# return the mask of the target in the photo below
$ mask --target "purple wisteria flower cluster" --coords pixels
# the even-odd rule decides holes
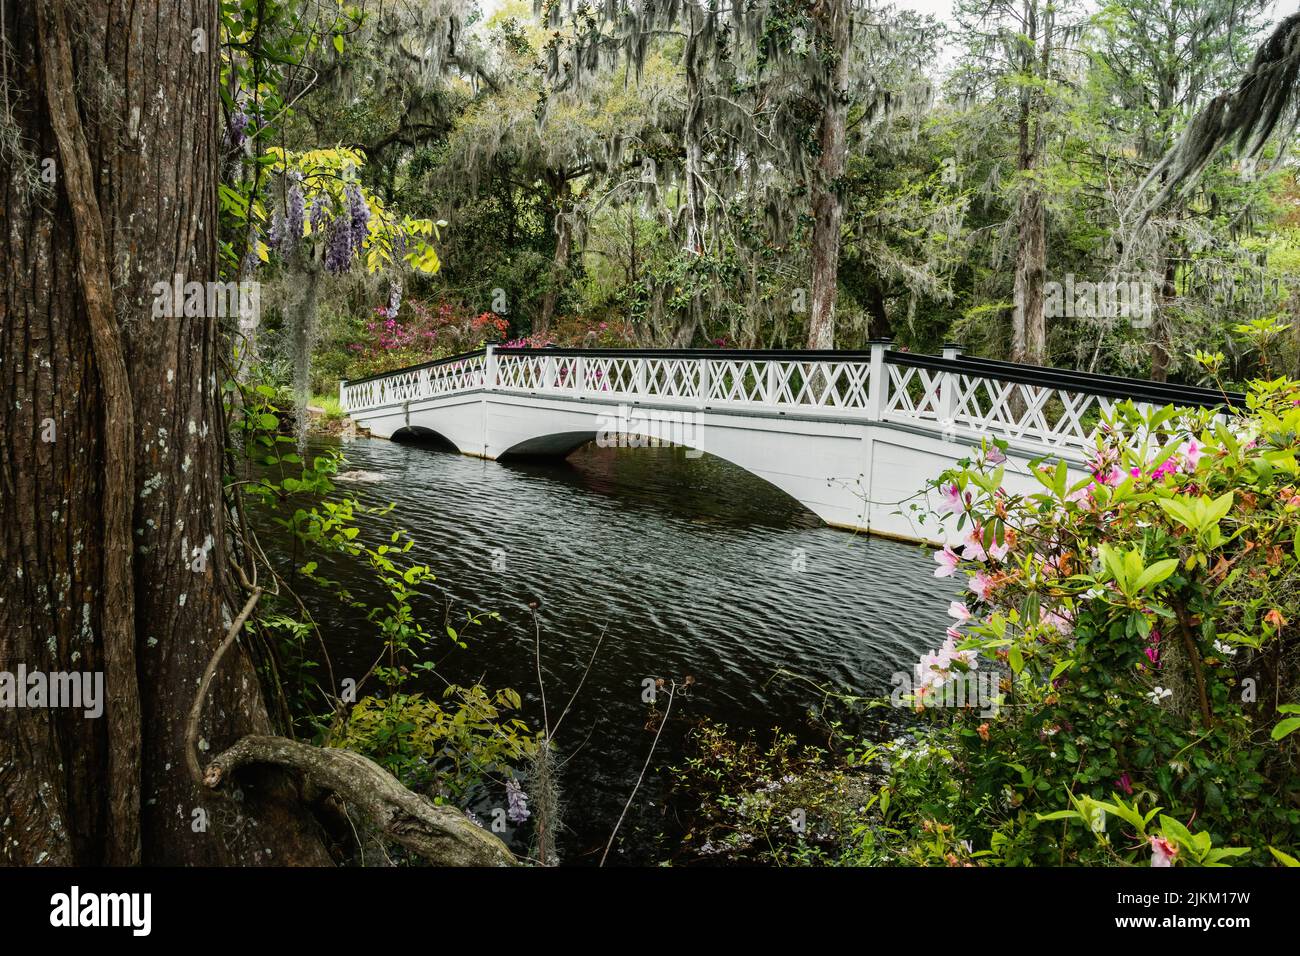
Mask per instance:
[[[304,234],[305,214],[305,200],[302,190],[302,175],[296,171],[289,173],[284,212],[276,210],[273,215],[268,244],[284,258],[288,258],[292,256]]]
[[[330,274],[337,275],[346,272],[362,249],[367,236],[370,210],[358,186],[348,186],[345,190],[346,209],[334,220],[329,232],[325,253],[325,267]]]
[[[515,780],[511,778],[506,783],[507,800],[508,804],[507,816],[510,821],[517,824],[522,823],[528,819],[530,814],[527,804],[527,795]]]
[[[312,200],[309,218],[312,229],[314,233],[319,233],[324,227],[329,220],[329,212],[328,203],[320,197],[317,197]]]
[[[232,115],[224,137],[226,150],[242,149],[246,144],[248,137],[247,129],[251,121],[251,116],[241,108]]]
[[[281,248],[282,254],[291,254],[303,236],[305,223],[305,200],[302,189],[302,177],[300,173],[292,172],[289,177],[289,185],[286,197],[286,240],[289,244],[287,248]]]

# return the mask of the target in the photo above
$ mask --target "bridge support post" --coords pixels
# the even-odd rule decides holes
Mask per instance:
[[[340,379],[338,390],[338,399],[340,407],[345,413],[349,411],[346,399],[346,393],[347,379]]]
[[[937,411],[939,424],[943,428],[945,437],[951,435],[955,436],[955,415],[957,408],[956,394],[958,386],[957,375],[948,369],[941,373]],[[942,350],[942,359],[949,361],[953,361],[960,357],[962,350],[961,344],[945,343]]]
[[[485,347],[484,370],[484,390],[492,390],[496,387],[497,381],[497,358],[494,345],[488,345]]]
[[[698,393],[697,406],[700,410],[704,408],[708,399],[710,392],[709,363],[707,359],[698,359]]]
[[[870,342],[870,362],[868,380],[868,391],[867,410],[869,419],[874,421],[882,420],[884,410],[887,406],[888,390],[888,373],[885,368],[884,355],[892,344],[892,340],[882,339]]]

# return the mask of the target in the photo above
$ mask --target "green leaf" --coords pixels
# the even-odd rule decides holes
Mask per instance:
[[[1036,813],[1035,816],[1039,821],[1049,821],[1067,819],[1081,819],[1082,815],[1077,810],[1061,810],[1044,814]]]
[[[1157,505],[1179,523],[1193,531],[1197,530],[1197,523],[1191,512],[1189,503],[1173,498],[1161,498],[1156,501]]]
[[[1166,836],[1171,838],[1180,845],[1192,851],[1197,850],[1197,842],[1190,832],[1180,821],[1162,813],[1159,818],[1161,828]]]
[[[1169,558],[1157,562],[1146,568],[1139,576],[1135,585],[1135,590],[1139,591],[1165,580],[1175,571],[1179,563],[1178,558]]]
[[[1290,855],[1271,846],[1267,846],[1270,853],[1286,867],[1300,867],[1300,861]]]
[[[1059,662],[1053,669],[1049,677],[1049,682],[1053,681],[1070,668],[1075,662],[1071,659],[1066,659]]]
[[[1211,521],[1208,523],[1216,523],[1226,516],[1232,506],[1235,492],[1229,491],[1213,501],[1211,506],[1208,510],[1207,517]]]
[[[1277,741],[1300,729],[1300,717],[1289,717],[1278,723],[1273,729],[1271,733],[1272,740]]]

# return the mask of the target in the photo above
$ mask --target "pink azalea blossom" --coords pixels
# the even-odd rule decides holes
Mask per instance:
[[[955,572],[960,559],[950,546],[946,546],[940,551],[934,553],[934,560],[940,565],[935,569],[934,576],[938,578],[951,576]]]
[[[1130,795],[1134,792],[1129,775],[1126,771],[1115,781],[1116,787],[1126,795]]]
[[[1147,657],[1148,660],[1153,664],[1160,660],[1160,644],[1148,644],[1143,652]]]
[[[1150,642],[1144,650],[1144,652],[1151,664],[1156,667],[1160,667],[1159,658],[1159,653],[1161,636],[1160,631],[1153,629],[1150,636]]]
[[[1177,847],[1164,838],[1156,835],[1150,835],[1149,841],[1152,851],[1151,867],[1171,867],[1179,851]]]
[[[1090,488],[1086,486],[1066,494],[1065,501],[1076,503],[1082,510],[1089,511],[1093,509],[1094,504]]]
[[[969,584],[969,588],[980,600],[988,601],[993,589],[993,583],[992,578],[987,575],[981,570],[971,577]]]
[[[957,601],[952,601],[948,610],[948,614],[952,617],[956,618],[959,623],[967,621],[972,617],[970,610],[963,602]]]
[[[1157,481],[1162,480],[1166,475],[1171,474],[1177,471],[1179,466],[1175,455],[1162,462],[1152,473],[1152,478]]]
[[[997,446],[993,446],[987,451],[986,460],[989,464],[997,465],[1006,461],[1006,456]]]
[[[978,669],[978,655],[975,650],[970,649],[954,651],[952,655],[952,660],[963,664],[968,670],[973,671]]]
[[[1189,473],[1195,472],[1198,466],[1199,461],[1203,454],[1203,450],[1194,437],[1183,445],[1179,452],[1185,460],[1184,470]]]
[[[1096,481],[1101,484],[1109,486],[1114,486],[1119,484],[1125,477],[1124,472],[1120,469],[1118,465],[1111,465],[1108,470],[1095,476]]]
[[[964,507],[958,486],[953,482],[942,490],[940,503],[938,510],[940,514],[960,514]]]
[[[979,561],[986,560],[987,554],[983,546],[983,531],[978,525],[972,525],[962,540],[964,546],[963,557],[967,559]]]

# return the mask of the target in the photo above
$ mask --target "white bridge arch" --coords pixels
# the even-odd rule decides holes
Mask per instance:
[[[340,384],[340,402],[351,418],[380,438],[434,432],[466,454],[492,459],[515,455],[561,456],[594,439],[630,443],[629,435],[663,440],[724,458],[785,491],[829,524],[910,540],[941,541],[947,534],[933,520],[922,523],[911,504],[921,504],[926,484],[988,436],[1009,442],[1008,485],[1014,490],[1037,485],[1026,470],[1029,459],[1051,455],[1077,468],[1084,462],[1098,419],[1125,398],[1147,406],[1219,407],[1242,399],[1212,390],[963,357],[955,346],[938,356],[900,352],[879,341],[867,351],[681,350],[493,348]]]

